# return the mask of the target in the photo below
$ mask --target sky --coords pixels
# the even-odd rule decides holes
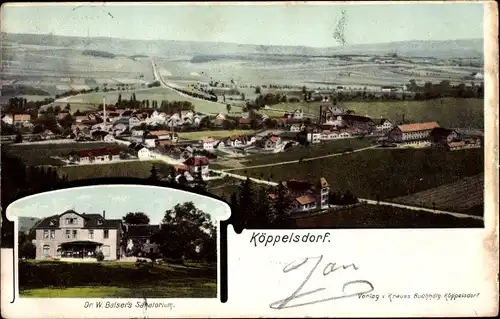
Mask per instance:
[[[132,39],[202,41],[228,42],[246,44],[275,45],[296,45],[318,47],[327,47],[339,45],[332,36],[343,9],[347,15],[347,23],[345,29],[346,44],[368,44],[410,40],[445,40],[483,38],[483,17],[484,5],[479,3],[433,3],[389,4],[380,2],[375,4],[331,5],[323,3],[312,5],[285,5],[281,4],[237,5],[209,5],[163,4],[159,3],[147,5],[88,4],[82,7],[77,4],[62,5],[53,4],[9,4],[2,6],[1,30],[10,33],[27,33],[75,36],[96,36]]]
[[[172,208],[177,204],[192,201],[196,207],[211,215],[212,220],[224,220],[230,217],[230,209],[228,205],[215,199],[179,190],[159,187],[135,185],[98,185],[100,186],[81,187],[55,191],[34,195],[17,200],[7,207],[7,216],[11,221],[14,216],[34,217],[41,218],[61,214],[67,210],[72,209],[79,213],[101,213],[105,210],[107,219],[121,219],[129,212],[145,212],[150,219],[150,224],[159,224],[163,218],[165,211]]]

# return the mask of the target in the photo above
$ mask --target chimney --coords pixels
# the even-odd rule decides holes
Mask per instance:
[[[105,218],[106,220],[106,213],[104,209],[102,215],[104,220]]]

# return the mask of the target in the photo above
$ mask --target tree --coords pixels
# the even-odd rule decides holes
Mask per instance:
[[[156,165],[152,165],[152,167],[150,171],[150,174],[149,179],[152,180],[157,180],[159,179],[157,170],[155,166]]]
[[[292,203],[288,196],[286,187],[280,182],[276,188],[276,198],[274,201],[273,210],[274,216],[272,216],[270,220],[271,224],[275,227],[283,227],[289,218],[291,211],[292,207]]]
[[[158,244],[160,250],[164,257],[175,259],[183,259],[187,256],[195,256],[202,246],[207,243],[207,235],[211,236],[215,228],[211,220],[210,215],[201,210],[196,208],[192,201],[176,205],[171,209],[166,211],[162,223],[160,230],[152,238],[152,242]]]
[[[123,221],[128,224],[133,225],[149,224],[150,220],[148,216],[145,213],[141,212],[129,212],[123,217]]]
[[[33,243],[28,241],[25,241],[19,244],[19,257],[22,258],[31,259],[35,259],[36,257],[36,247]]]
[[[246,94],[242,93],[239,95],[241,96],[241,100],[245,100],[245,95]]]
[[[229,114],[231,110],[231,105],[230,104],[226,104],[226,109]]]
[[[71,107],[70,103],[67,103],[64,109],[65,111],[70,112],[71,108]]]
[[[261,90],[260,86],[257,86],[255,89],[255,94],[261,94]]]
[[[14,142],[15,143],[21,143],[23,141],[23,137],[21,133],[19,131],[16,135]]]
[[[117,103],[118,107],[119,106],[121,105],[122,99],[121,93],[119,93]]]

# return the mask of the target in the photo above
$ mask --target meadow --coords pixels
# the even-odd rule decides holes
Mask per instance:
[[[154,166],[160,175],[168,175],[170,171],[170,166],[164,162],[158,161],[130,161],[124,162],[94,165],[86,165],[62,166],[57,169],[60,176],[67,176],[69,181],[76,180],[80,180],[93,178],[114,177],[122,177],[145,178],[149,177],[151,174],[151,168]]]
[[[247,174],[251,177],[276,181],[291,179],[300,179],[314,181],[321,177],[325,177],[334,191],[344,191],[349,190],[360,198],[381,199],[388,199],[411,194],[436,187],[459,180],[464,177],[477,175],[484,171],[484,156],[483,149],[473,149],[451,152],[434,149],[372,149],[366,151],[310,161],[285,165],[232,171],[237,174]]]
[[[221,130],[219,131],[204,131],[186,132],[182,132],[178,133],[179,137],[180,138],[190,140],[200,140],[205,137],[222,138],[237,135],[253,134],[256,131],[250,130]]]
[[[155,100],[161,102],[162,100],[173,101],[190,101],[195,107],[195,111],[205,113],[228,113],[225,104],[212,102],[200,99],[196,99],[179,93],[172,89],[156,87],[157,88],[146,88],[133,91],[126,91],[99,92],[77,95],[64,98],[55,102],[56,105],[65,106],[68,102],[71,106],[74,112],[77,108],[81,111],[88,109],[96,109],[97,105],[102,104],[105,97],[107,105],[114,105],[118,100],[120,93],[123,99],[129,99],[134,91],[136,95],[136,99],[140,101],[145,100]]]
[[[105,143],[101,142],[82,143],[74,142],[76,143],[46,144],[11,144],[7,147],[7,151],[11,154],[19,158],[27,165],[33,166],[44,165],[62,166],[64,163],[51,157],[65,157],[72,151],[105,147],[111,147],[115,148],[120,146],[116,144]]]
[[[432,100],[416,101],[351,101],[341,102],[340,106],[345,109],[352,110],[358,115],[367,115],[373,119],[385,118],[391,120],[393,123],[402,121],[404,115],[405,120],[416,122],[437,121],[442,127],[459,128],[463,128],[470,127],[480,129],[484,127],[484,101],[480,99],[441,98]],[[285,103],[271,106],[271,108],[281,110],[284,112],[291,112],[297,109],[302,109],[305,114],[319,115],[319,107],[321,103],[317,102],[302,102],[298,103]],[[261,113],[265,113],[271,116],[282,116],[284,113],[274,110],[260,110]]]
[[[395,198],[392,202],[416,206],[432,208],[434,207],[439,210],[458,212],[471,212],[480,211],[483,216],[482,210],[477,210],[484,202],[484,174],[479,174],[474,176],[466,177],[458,181],[438,187],[420,192],[407,196]],[[477,212],[472,214],[477,216]]]
[[[131,262],[74,263],[68,263],[56,261],[48,262],[19,262],[19,281],[20,295],[24,297],[45,298],[101,298],[105,297],[132,298],[217,298],[217,266],[201,264],[184,266],[168,264],[154,265],[137,265]]]

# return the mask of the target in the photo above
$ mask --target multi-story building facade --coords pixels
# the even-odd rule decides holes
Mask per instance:
[[[124,232],[124,228],[121,220],[117,219],[106,219],[104,214],[82,214],[69,210],[61,214],[48,217],[43,219],[34,227],[36,235],[34,242],[36,249],[36,259],[57,258],[95,258],[95,254],[98,250],[102,252],[105,260],[114,260],[118,259],[123,255],[121,242]]]
[[[409,124],[399,125],[395,127],[388,133],[388,137],[391,142],[395,143],[397,147],[426,147],[431,145],[430,138],[430,134],[434,129],[439,127],[439,124],[435,122],[427,122],[423,123],[415,123]]]

